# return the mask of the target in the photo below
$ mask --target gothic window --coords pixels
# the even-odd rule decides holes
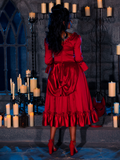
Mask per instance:
[[[5,3],[1,11],[0,18],[0,92],[1,94],[4,93],[8,94],[10,90],[10,78],[12,78],[16,85],[16,78],[18,75],[20,73],[23,79],[25,76],[25,72],[27,64],[27,53],[26,46],[27,48],[26,39],[25,26],[22,18],[18,10],[15,6],[13,2],[10,0],[5,0]]]

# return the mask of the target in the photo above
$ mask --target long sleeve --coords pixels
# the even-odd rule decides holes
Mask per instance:
[[[53,63],[52,51],[50,50],[49,50],[47,42],[46,44],[46,39],[44,42],[45,48],[45,64],[49,65]]]

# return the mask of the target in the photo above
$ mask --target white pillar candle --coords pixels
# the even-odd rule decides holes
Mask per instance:
[[[54,5],[54,3],[50,2],[49,5],[49,13],[51,13],[51,10]]]
[[[19,110],[18,104],[16,103],[14,104],[13,105],[13,115],[18,115],[19,113],[18,108]]]
[[[10,85],[11,95],[12,93],[12,78],[10,78]]]
[[[69,11],[69,3],[65,2],[67,3],[64,3],[64,8],[67,8]]]
[[[18,116],[13,116],[13,127],[15,128],[19,127],[19,120]]]
[[[20,88],[20,93],[24,93],[23,94],[27,93],[27,86],[25,85],[21,85]]]
[[[97,0],[98,8],[103,8],[102,0]]]
[[[4,116],[4,125],[6,128],[7,124],[7,118],[8,117]]]
[[[33,127],[34,125],[34,112],[30,112],[30,127]]]
[[[37,78],[30,78],[30,92],[33,92],[34,89],[37,88]]]
[[[7,115],[7,128],[10,128],[11,126],[11,115]]]
[[[120,45],[119,43],[116,47],[116,54],[119,55],[120,55]]]
[[[107,7],[107,17],[113,16],[112,15],[112,7]]]
[[[85,16],[90,16],[90,7],[86,6],[85,9]]]
[[[17,89],[19,93],[20,85],[20,77],[17,77]]]
[[[33,112],[33,104],[29,103],[31,104],[28,104],[28,114],[29,116],[30,112]]]
[[[113,127],[116,128],[118,127],[118,117],[117,116],[113,116]]]
[[[116,102],[114,104],[114,113],[119,114],[119,104],[120,103]]]
[[[13,81],[12,86],[13,97],[12,97],[14,101],[15,97],[15,83]]]
[[[116,95],[116,83],[111,81],[111,82],[108,83],[108,96],[111,97],[115,97]]]
[[[46,13],[46,3],[41,3],[41,13]]]
[[[2,125],[2,115],[0,115],[0,128]]]
[[[29,70],[26,70],[26,77],[31,77],[31,70],[27,69]]]
[[[35,97],[39,97],[40,95],[40,89],[39,88],[35,88],[33,92],[33,96]]]
[[[6,104],[6,114],[9,115],[10,113],[10,103]]]
[[[35,13],[34,12],[30,12],[29,14],[29,18],[34,19],[35,19]]]
[[[77,4],[73,4],[72,7],[72,13],[76,13],[77,11]]]
[[[61,0],[56,0],[56,5],[59,4],[61,4]]]

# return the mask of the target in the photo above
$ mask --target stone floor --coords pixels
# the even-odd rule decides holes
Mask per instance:
[[[77,144],[78,152],[78,153],[71,157],[70,154],[69,148],[69,144],[67,143],[66,143],[59,145],[57,152],[55,152],[51,155],[49,155],[48,150],[47,144],[41,143],[35,143],[23,142],[19,143],[15,142],[16,143],[11,143],[5,142],[7,143],[0,143],[0,160],[55,160],[53,159],[58,160],[62,159],[66,160],[68,159],[75,160],[73,159],[78,160],[84,159],[87,160],[109,160],[107,159],[114,160],[120,160],[120,143],[117,144],[113,143],[106,143],[96,144],[98,143],[90,144]]]

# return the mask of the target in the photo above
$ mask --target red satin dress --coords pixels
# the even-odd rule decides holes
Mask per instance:
[[[46,71],[48,74],[47,90],[46,91],[45,109],[43,113],[43,126],[47,126],[48,125],[56,127],[60,127],[63,126],[67,127],[74,126],[78,125],[82,127],[86,125],[91,125],[91,123],[95,123],[98,121],[98,117],[94,108],[93,107],[91,97],[88,86],[86,78],[84,73],[88,68],[84,61],[83,62],[83,58],[81,50],[81,37],[75,32],[62,43],[63,48],[61,52],[58,54],[54,54],[54,58],[53,59],[52,52],[52,51],[48,49],[48,45],[45,40],[45,63],[48,65]]]

